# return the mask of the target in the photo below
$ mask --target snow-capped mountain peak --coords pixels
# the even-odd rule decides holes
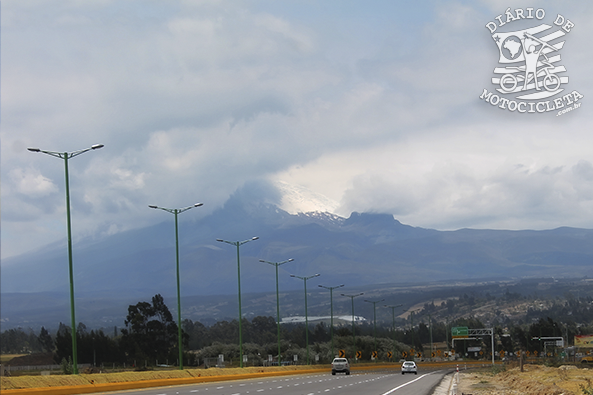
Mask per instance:
[[[276,181],[274,184],[280,192],[282,196],[280,208],[285,211],[291,214],[317,212],[326,213],[336,213],[339,203],[319,193],[310,190],[302,186],[294,185],[281,181]]]

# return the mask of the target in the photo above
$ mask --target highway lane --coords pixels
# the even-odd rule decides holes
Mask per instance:
[[[119,394],[134,395],[333,395],[392,395],[429,395],[433,387],[439,383],[445,374],[450,373],[450,370],[419,371],[417,375],[402,375],[399,370],[387,370],[363,373],[352,372],[349,376],[344,375],[318,374],[296,375],[259,379],[240,380],[212,383],[165,387],[104,393],[115,395]]]

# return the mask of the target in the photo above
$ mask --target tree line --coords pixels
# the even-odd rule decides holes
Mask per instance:
[[[106,333],[103,329],[89,330],[81,322],[76,329],[79,363],[97,366],[112,364],[135,366],[139,368],[163,364],[178,365],[178,327],[161,295],[155,295],[150,302],[141,302],[129,306],[124,328]],[[450,328],[454,326],[466,326],[470,328],[486,328],[480,320],[473,318],[460,318],[448,323],[425,319],[435,308],[428,303],[417,315],[419,322],[412,328],[394,328],[382,321],[375,329],[372,323],[355,324],[354,335],[350,325],[334,327],[334,354],[343,349],[348,357],[353,358],[357,351],[361,352],[363,360],[369,360],[376,343],[380,359],[386,360],[389,352],[393,353],[391,359],[399,360],[403,352],[411,349],[429,356],[425,346],[431,342],[451,344]],[[197,321],[184,320],[182,324],[182,339],[184,352],[184,365],[193,366],[204,364],[208,360],[223,355],[226,361],[237,362],[239,357],[238,335],[239,329],[238,320],[220,321],[208,327]],[[542,342],[536,339],[540,337],[561,336],[570,339],[576,334],[588,334],[592,328],[570,322],[561,323],[549,317],[543,317],[528,324],[515,324],[508,322],[495,325],[495,352],[519,350],[542,352]],[[61,363],[72,355],[71,328],[61,323],[54,334],[42,327],[38,335],[31,330],[11,329],[0,333],[0,349],[3,354],[38,352],[53,353],[56,363]],[[281,329],[281,345],[282,361],[304,363],[306,354],[305,333],[308,329],[310,354],[315,356],[312,362],[329,363],[333,357],[331,347],[331,332],[328,325],[321,323],[307,327],[303,324],[282,324]],[[248,358],[248,364],[264,364],[271,354],[277,362],[277,325],[274,317],[259,316],[249,320],[243,317],[242,324],[244,353]],[[473,342],[456,342],[456,348],[463,355],[469,346],[479,345],[487,356],[492,351],[489,339],[481,339]],[[574,311],[589,311],[590,299],[572,299],[566,301],[566,306]],[[553,306],[554,312],[559,306]]]

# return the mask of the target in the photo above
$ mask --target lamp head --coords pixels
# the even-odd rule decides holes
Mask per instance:
[[[216,239],[216,241],[220,242],[224,242],[224,240],[220,239]]]
[[[91,145],[91,149],[95,150],[104,147],[104,145],[102,144],[96,144],[92,146]]]
[[[29,151],[34,152],[40,152],[40,149],[38,148],[28,148]]]
[[[159,207],[155,205],[149,205],[148,207],[153,209],[157,209]]]
[[[252,237],[251,240],[257,240],[260,238],[256,236],[257,237]]]
[[[194,204],[194,207],[199,207],[203,205],[203,203],[198,203]]]

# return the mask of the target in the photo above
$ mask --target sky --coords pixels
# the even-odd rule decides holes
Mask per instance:
[[[593,114],[589,109],[593,94],[591,38],[593,34],[593,5],[579,0],[553,1],[445,0],[433,1],[265,0],[187,1],[53,0],[4,0],[1,4],[1,124],[1,225],[2,259],[14,256],[66,238],[64,161],[26,149],[30,147],[67,153],[104,143],[104,147],[68,160],[74,237],[99,237],[168,220],[165,213],[148,209],[149,204],[178,209],[202,201],[204,205],[190,213],[196,220],[219,208],[238,189],[251,182],[268,181],[303,188],[335,202],[335,214],[347,217],[354,211],[392,214],[404,224],[436,229],[550,229],[562,226],[593,228]],[[485,90],[497,95],[494,69],[502,66],[489,22],[502,34],[547,23],[554,32],[566,27],[560,62],[568,79],[563,92],[544,102],[578,91],[578,108],[560,115],[558,111],[527,113],[505,109],[479,98]],[[527,15],[529,7],[542,18],[518,18],[517,8]],[[559,14],[575,26],[556,23]],[[563,109],[576,106],[563,101]]]

